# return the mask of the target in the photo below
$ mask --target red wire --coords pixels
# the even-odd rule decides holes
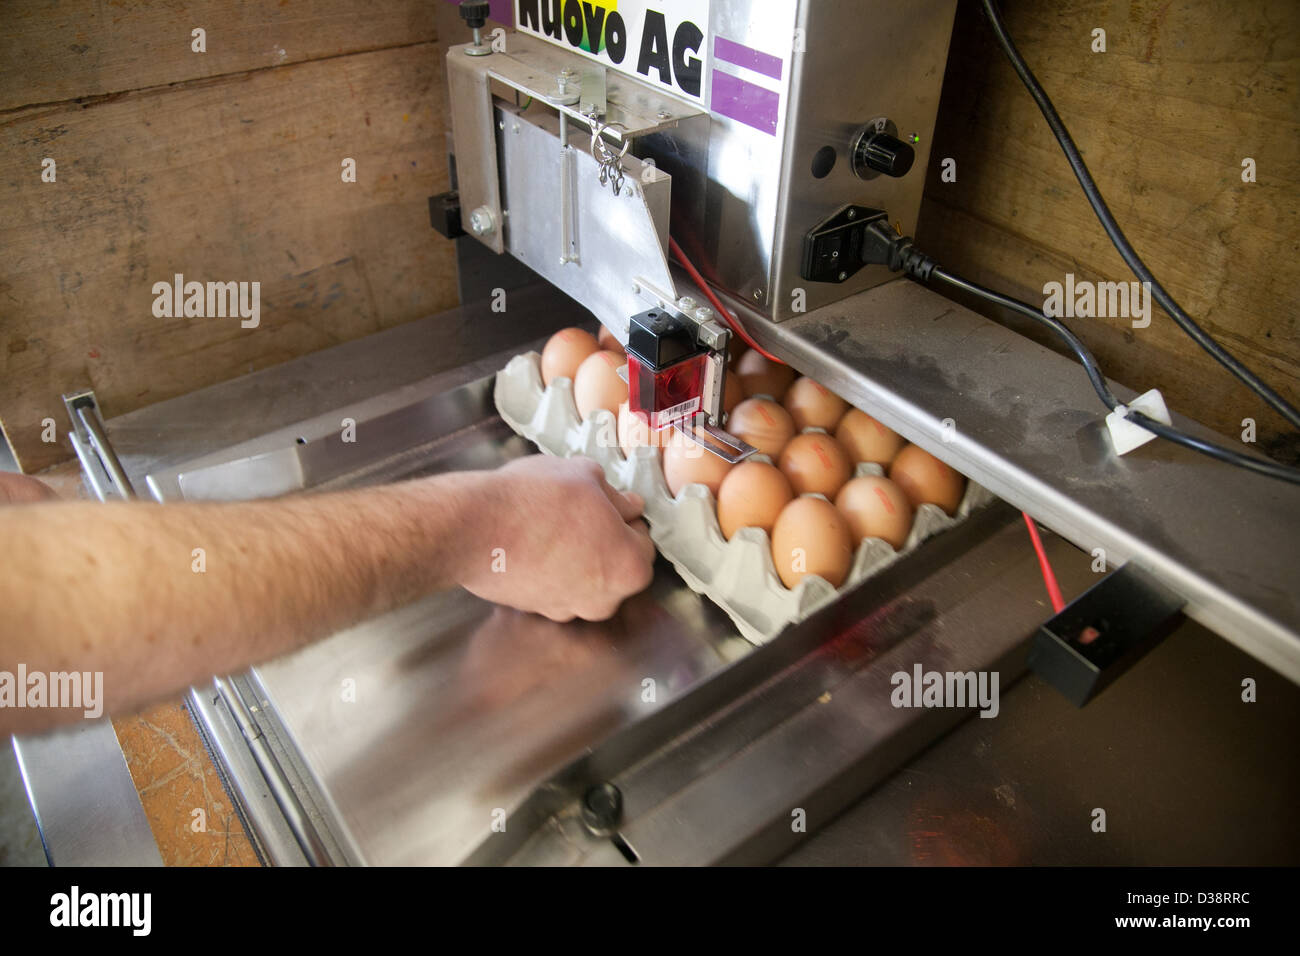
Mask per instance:
[[[747,345],[772,362],[779,364],[786,364],[761,347],[746,331],[737,318],[733,317],[716,296],[702,276],[687,257],[676,240],[670,237],[669,242],[671,252],[685,269],[716,311],[728,325]]]
[[[1056,578],[1050,563],[1036,525],[1027,512],[1021,512],[1028,528],[1031,540],[1036,553],[1048,595],[1055,612],[1060,613],[1066,606]]]

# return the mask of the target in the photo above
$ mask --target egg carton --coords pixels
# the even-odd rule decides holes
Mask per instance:
[[[571,379],[560,378],[543,387],[538,352],[515,356],[495,378],[494,398],[499,415],[515,432],[536,444],[542,452],[563,457],[584,456],[599,462],[614,489],[641,494],[652,540],[691,589],[704,595],[726,611],[744,637],[757,645],[768,642],[790,624],[797,622],[915,549],[921,542],[965,519],[971,512],[993,500],[992,493],[970,481],[954,517],[933,504],[923,504],[917,509],[911,533],[900,551],[878,538],[865,538],[857,548],[848,577],[839,590],[817,574],[805,576],[793,590],[784,587],[775,569],[768,534],[761,528],[742,528],[729,541],[721,534],[712,493],[704,484],[688,485],[675,497],[669,492],[656,448],[636,447],[628,458],[618,445],[616,416],[598,408],[584,421],[578,416]],[[855,476],[884,474],[879,464],[858,464]]]

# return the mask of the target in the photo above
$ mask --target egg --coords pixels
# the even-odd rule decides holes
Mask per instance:
[[[770,535],[777,517],[794,496],[787,477],[774,465],[752,460],[747,460],[733,467],[722,480],[717,496],[717,512],[720,527],[725,538],[730,540],[741,527],[763,528]]]
[[[817,432],[810,432],[793,437],[783,450],[777,462],[779,468],[786,474],[796,494],[819,493],[832,499],[851,476],[852,466],[848,456],[843,448],[833,437]]]
[[[868,462],[888,466],[906,443],[904,439],[867,414],[855,408],[851,408],[844,415],[835,431],[835,436],[845,448],[854,463]]]
[[[587,419],[592,411],[602,407],[617,416],[619,404],[627,401],[629,393],[628,386],[618,374],[618,369],[626,363],[626,356],[620,352],[601,350],[590,354],[578,368],[574,377],[573,392],[578,411],[583,420]]]
[[[770,361],[757,351],[750,350],[737,360],[736,371],[742,381],[746,394],[750,396],[765,395],[780,402],[796,376],[796,371],[788,366]]]
[[[801,431],[811,427],[833,431],[848,408],[847,402],[807,376],[795,380],[788,390],[783,400],[783,405],[790,413],[797,429]]]
[[[597,334],[597,341],[600,349],[614,351],[625,351],[623,346],[618,340],[612,331],[602,324],[599,328]]]
[[[673,429],[666,429],[655,432],[651,432],[647,421],[630,411],[629,402],[624,402],[619,405],[617,441],[626,457],[631,457],[632,449],[636,447],[647,446],[659,449],[667,442],[672,433]]]
[[[728,415],[746,398],[743,384],[738,375],[728,367],[725,371],[722,408],[724,413]]]
[[[544,385],[548,385],[557,378],[564,377],[572,380],[583,361],[592,354],[600,350],[600,346],[594,336],[582,329],[571,327],[559,331],[551,336],[543,350],[541,358],[541,372]]]
[[[862,476],[851,480],[839,491],[834,503],[847,520],[856,543],[868,537],[882,538],[895,549],[901,549],[906,541],[912,526],[913,508],[905,493],[898,485],[886,478],[875,476]]]
[[[764,454],[775,459],[795,433],[794,421],[782,406],[771,400],[760,398],[746,398],[734,408],[727,421],[727,430]]]
[[[696,442],[674,430],[673,437],[664,443],[663,466],[664,477],[671,494],[675,496],[688,484],[699,483],[707,486],[716,498],[719,493],[721,484],[733,465],[709,451]]]
[[[773,562],[785,587],[793,589],[807,574],[818,574],[837,588],[845,581],[853,560],[853,540],[848,522],[835,506],[818,497],[798,497],[788,503],[777,518],[772,531]]]
[[[924,503],[934,503],[951,516],[955,514],[964,493],[965,478],[953,468],[917,446],[909,444],[899,452],[889,469],[889,478],[900,486],[915,508]]]

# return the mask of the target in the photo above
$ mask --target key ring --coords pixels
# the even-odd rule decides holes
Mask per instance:
[[[630,140],[626,135],[622,136],[622,147],[617,153],[603,140],[603,134],[616,128],[626,134],[626,127],[621,123],[601,124],[594,115],[590,119],[592,131],[591,140],[591,151],[600,168],[598,179],[601,185],[610,184],[615,194],[620,193],[624,178],[624,173],[620,161],[626,154],[630,145]]]

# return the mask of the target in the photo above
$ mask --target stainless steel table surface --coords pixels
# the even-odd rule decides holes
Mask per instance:
[[[629,602],[615,620],[601,625],[554,625],[485,604],[462,593],[438,595],[256,670],[265,702],[292,735],[320,788],[327,813],[355,863],[457,860],[495,818],[552,769],[612,729],[699,683],[747,648],[720,611],[687,589],[663,566],[651,591]],[[943,853],[909,854],[913,842],[941,829],[887,801],[918,774],[943,775],[945,803],[930,801],[935,813],[969,817],[978,833],[991,805],[1018,809],[995,820],[1023,846],[1041,848],[1016,862],[1159,862],[1155,842],[1099,840],[1090,845],[1071,831],[1075,809],[1098,805],[1081,781],[1111,780],[1112,820],[1170,837],[1170,817],[1201,827],[1201,849],[1250,834],[1264,858],[1296,860],[1295,827],[1273,812],[1299,798],[1294,756],[1284,734],[1298,698],[1296,687],[1239,652],[1225,668],[1221,640],[1208,637],[1216,653],[1207,655],[1186,639],[1173,638],[1155,653],[1175,663],[1153,683],[1121,680],[1088,709],[1075,712],[1030,678],[1008,693],[1001,720],[968,722],[808,843],[800,862],[943,862]],[[133,479],[180,463],[436,373],[424,387],[448,388],[498,369],[507,357],[577,318],[541,291],[533,309],[514,308],[506,318],[470,317],[459,309],[169,402],[165,419],[149,408],[109,421],[110,432]],[[1231,685],[1254,674],[1269,702],[1216,723],[1216,708],[1245,707]],[[1242,785],[1186,789],[1214,772],[1197,763],[1200,754],[1226,764]],[[1223,823],[1253,801],[1270,815],[1235,828]],[[523,451],[503,432],[490,444],[502,458]],[[651,705],[639,695],[645,678],[654,678],[658,697]],[[1193,704],[1211,683],[1218,697],[1204,710]],[[1011,862],[992,838],[986,862]],[[1161,709],[1162,694],[1178,701],[1176,721]],[[354,681],[355,702],[343,698],[344,681]],[[1231,747],[1237,733],[1250,736],[1249,746]],[[1011,763],[983,758],[994,751]]]

